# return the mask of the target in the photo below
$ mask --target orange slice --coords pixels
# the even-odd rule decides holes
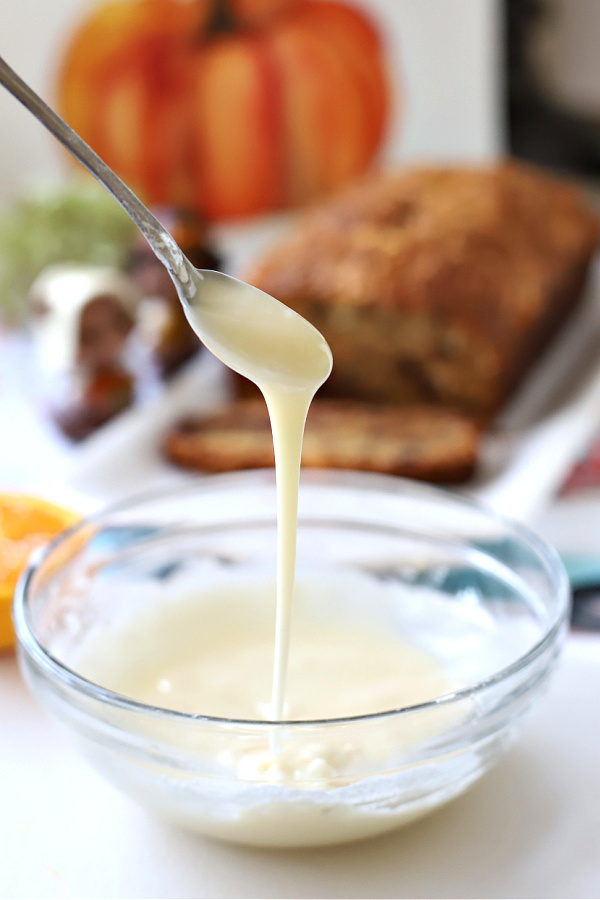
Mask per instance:
[[[0,652],[14,644],[15,637],[10,614],[10,609],[16,583],[32,551],[52,539],[61,531],[76,521],[78,516],[73,512],[37,497],[12,493],[0,493]]]

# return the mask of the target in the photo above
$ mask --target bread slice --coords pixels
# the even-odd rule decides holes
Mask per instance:
[[[468,478],[476,464],[478,431],[469,419],[454,411],[424,404],[412,406],[374,406],[351,401],[315,400],[310,410],[304,440],[302,461],[304,466],[371,471],[442,483],[459,482]],[[273,442],[265,402],[261,399],[239,401],[207,417],[188,417],[177,424],[166,437],[164,447],[167,457],[179,466],[201,471],[212,472],[268,467],[274,464]]]

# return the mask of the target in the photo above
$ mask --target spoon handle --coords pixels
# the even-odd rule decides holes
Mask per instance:
[[[193,294],[193,281],[190,277],[190,264],[169,233],[131,190],[103,161],[79,135],[22,80],[0,55],[0,83],[36,117],[109,191],[138,226],[157,256],[184,290],[188,286]]]

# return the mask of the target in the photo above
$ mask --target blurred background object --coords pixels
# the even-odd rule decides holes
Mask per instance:
[[[80,440],[132,404],[135,396],[135,362],[129,346],[135,326],[140,298],[134,282],[116,269],[71,264],[48,266],[32,284],[33,317],[32,328],[36,358],[50,413],[63,432],[74,440]]]
[[[0,492],[0,654],[15,644],[15,635],[11,618],[10,609],[15,588],[19,577],[33,551],[53,538],[66,527],[73,525],[79,517],[75,512],[37,497],[14,493]]]
[[[424,158],[451,160],[488,160],[503,150],[500,0],[348,0],[342,2],[271,0],[235,0],[236,32],[216,38],[212,62],[220,69],[226,44],[235,58],[236,83],[247,93],[257,80],[257,57],[268,65],[277,42],[290,41],[288,90],[305,93],[308,117],[319,107],[318,131],[334,126],[343,131],[365,113],[364,90],[345,90],[346,80],[355,85],[370,58],[374,64],[380,117],[386,121],[385,135],[371,128],[371,147],[380,143],[378,158],[384,164]],[[4,15],[0,50],[10,64],[49,101],[58,102],[60,80],[69,79],[62,67],[64,55],[97,20],[110,24],[113,48],[107,47],[108,31],[103,32],[88,63],[93,68],[117,45],[126,56],[123,40],[137,40],[138,52],[115,69],[115,86],[120,85],[120,105],[128,95],[130,107],[119,106],[129,134],[135,129],[128,116],[140,115],[147,100],[137,74],[143,65],[154,84],[156,54],[165,66],[165,47],[190,19],[197,23],[196,39],[214,6],[206,0],[162,1],[162,8],[179,12],[169,16],[153,56],[140,56],[139,43],[146,39],[161,0],[114,0],[110,8],[93,0],[22,0],[11,4],[10,15]],[[0,94],[0,117],[7,140],[0,143],[0,206],[20,192],[33,173],[52,178],[65,171],[65,159],[60,149],[35,121],[6,94]],[[237,154],[217,161],[225,170],[227,179],[242,178],[231,165],[239,159],[233,141],[251,110],[261,113],[260,144],[270,144],[266,130],[275,100],[239,109],[217,93],[215,84],[209,94],[224,129],[227,152]],[[325,57],[313,17],[319,7],[337,22],[325,24],[330,55]],[[136,131],[145,138],[173,128],[172,118],[154,121],[151,113],[144,129]],[[346,106],[331,94],[333,77],[337,91],[354,97],[351,111],[338,118]],[[128,157],[161,166],[136,145]],[[243,27],[256,35],[255,55],[250,55]],[[126,169],[136,186],[143,184],[147,174]],[[254,191],[265,174],[263,164],[251,177],[257,182],[248,189]],[[256,148],[248,159],[242,159],[244,184],[248,184],[247,163],[255,159]],[[363,147],[352,165],[361,167],[369,153]],[[90,100],[89,73],[81,82],[81,92]],[[378,34],[381,47],[366,38],[366,34]],[[318,145],[322,138],[320,133],[306,139]],[[310,65],[310,76],[299,78],[305,66]],[[69,99],[79,112],[79,96]],[[283,17],[294,17],[283,30]],[[179,118],[169,104],[169,117]],[[99,123],[103,141],[106,125]],[[205,129],[206,117],[196,127]]]
[[[130,219],[108,193],[92,179],[80,177],[70,179],[64,184],[39,184],[17,197],[0,215],[0,322],[10,325],[19,325],[26,321],[31,311],[29,290],[35,278],[49,265],[65,262],[122,268],[136,239],[137,230]]]
[[[597,50],[600,33],[600,4],[595,0],[505,0],[507,67],[508,146],[514,154],[530,161],[594,180],[600,178],[600,57]]]
[[[388,87],[379,32],[368,15],[345,3],[296,0],[267,4],[250,0],[240,5],[233,0],[187,3],[175,0],[133,0],[117,4],[110,0],[95,8],[67,43],[58,83],[59,111],[117,173],[154,205],[190,206],[212,220],[248,216],[268,210],[294,207],[321,197],[365,171],[379,147],[388,118]]]

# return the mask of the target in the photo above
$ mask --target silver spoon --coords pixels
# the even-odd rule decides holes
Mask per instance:
[[[319,332],[303,318],[267,294],[230,276],[210,270],[198,270],[190,263],[169,233],[131,190],[103,161],[76,132],[29,87],[0,56],[0,83],[36,117],[109,191],[138,226],[158,258],[166,267],[174,283],[188,320],[200,339],[228,366],[256,381],[256,350],[260,349],[266,381],[279,376],[293,387],[303,388],[314,383],[314,390],[327,378],[331,369],[331,351]],[[302,363],[302,346],[311,349],[315,359],[315,371],[308,380]]]

